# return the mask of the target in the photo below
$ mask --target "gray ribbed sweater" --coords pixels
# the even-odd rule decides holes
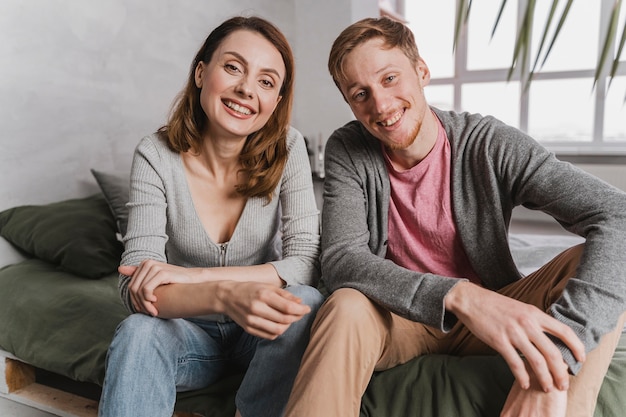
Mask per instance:
[[[142,139],[135,151],[131,172],[128,231],[124,238],[125,251],[121,261],[121,265],[136,265],[148,258],[185,267],[244,266],[271,263],[276,269],[280,277],[288,284],[305,284],[316,285],[319,275],[319,211],[316,205],[309,162],[303,137],[297,130],[290,128],[287,139],[288,160],[280,182],[270,204],[263,198],[249,198],[242,213],[232,237],[226,245],[220,245],[210,239],[196,213],[187,182],[180,154],[170,150],[159,134],[153,134]],[[127,288],[129,277],[120,275],[120,294],[127,308],[132,311]]]
[[[513,261],[508,245],[508,228],[513,207],[521,205],[549,213],[568,230],[587,239],[577,277],[570,280],[562,296],[549,310],[552,315],[572,328],[582,340],[588,351],[596,346],[601,336],[614,328],[625,307],[626,287],[626,194],[566,162],[561,161],[525,134],[492,118],[474,114],[447,112],[433,109],[446,130],[452,153],[451,191],[455,222],[464,247],[474,269],[487,288],[497,289],[522,278]],[[385,259],[390,185],[379,141],[369,134],[359,122],[354,121],[333,132],[326,145],[324,201],[322,216],[322,277],[331,291],[343,287],[355,288],[395,313],[407,318],[445,330],[450,328],[444,308],[444,297],[459,280],[405,269]],[[557,343],[570,367],[575,373],[579,368],[570,351],[561,342]]]

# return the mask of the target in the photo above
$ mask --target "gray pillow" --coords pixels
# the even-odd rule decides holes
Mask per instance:
[[[103,193],[111,211],[116,221],[118,232],[123,236],[126,234],[128,221],[128,210],[125,204],[129,201],[130,174],[110,173],[91,169],[91,172]]]

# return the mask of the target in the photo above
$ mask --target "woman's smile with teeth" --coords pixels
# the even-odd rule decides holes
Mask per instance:
[[[235,111],[244,115],[249,115],[253,113],[250,109],[233,102],[229,101],[226,101],[225,104],[227,107]]]
[[[398,112],[394,114],[391,118],[377,122],[380,126],[381,125],[385,127],[388,127],[396,123],[401,117],[403,113],[402,111],[398,111]]]

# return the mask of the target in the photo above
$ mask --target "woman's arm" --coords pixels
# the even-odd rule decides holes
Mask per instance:
[[[210,293],[208,299],[206,294],[191,294],[189,299],[183,302],[177,297],[171,296],[172,284],[206,284],[202,288],[210,291],[216,288],[214,284],[221,281],[228,281],[236,283],[247,282],[256,282],[279,287],[283,286],[284,282],[270,264],[247,266],[205,268],[188,268],[153,260],[145,260],[138,266],[123,266],[119,268],[120,273],[131,277],[127,285],[131,301],[135,311],[155,316],[184,317],[211,314],[226,314],[218,307],[217,301],[210,298],[214,296],[214,291]],[[162,297],[157,297],[155,292],[158,288]],[[201,299],[200,303],[194,303],[196,298]]]
[[[319,256],[320,252],[320,223],[319,212],[315,198],[309,161],[304,138],[296,129],[290,128],[287,139],[289,154],[284,173],[281,180],[279,193],[282,230],[282,259],[271,262],[278,274],[288,285],[300,284],[316,286],[318,282],[320,274]]]
[[[245,267],[217,268],[223,272],[222,278],[233,275],[234,280],[208,280],[194,283],[193,275],[201,276],[208,269],[196,268],[185,268],[149,261],[142,263],[141,267],[124,266],[120,267],[120,272],[132,276],[130,288],[135,308],[140,312],[164,318],[174,318],[216,314],[226,314],[251,334],[262,338],[273,339],[282,334],[293,322],[297,321],[311,311],[308,306],[301,304],[301,300],[274,283],[249,281],[241,281],[247,277],[252,279],[255,271],[265,278],[277,277],[275,270],[269,265],[264,265]],[[133,288],[133,281],[142,268],[149,268],[148,274],[152,272],[166,276],[174,277],[173,283],[162,284],[148,293],[149,300],[134,297],[143,293],[142,287],[136,294]],[[186,279],[191,280],[184,284],[179,283]]]

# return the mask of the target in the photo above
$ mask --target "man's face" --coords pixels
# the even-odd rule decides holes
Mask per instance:
[[[421,60],[414,66],[399,48],[386,48],[381,38],[373,38],[358,46],[346,56],[344,63],[345,81],[340,82],[340,88],[354,115],[366,128],[374,136],[390,149],[399,150],[406,149],[413,144],[420,131],[425,115],[430,111],[423,93],[423,87],[429,83],[430,75],[427,65]]]

